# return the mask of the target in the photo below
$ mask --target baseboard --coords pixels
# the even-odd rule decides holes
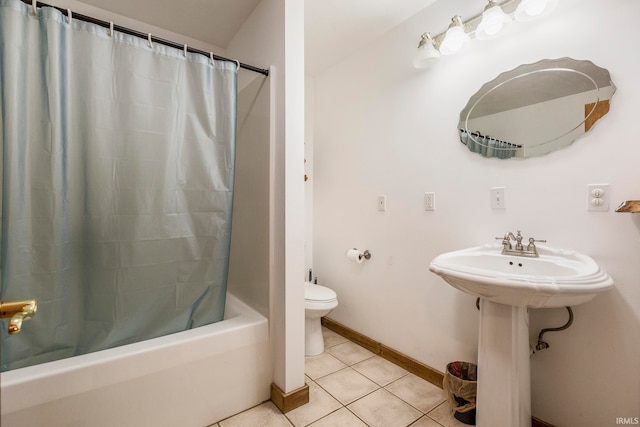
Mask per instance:
[[[555,426],[546,422],[535,417],[532,417],[532,427],[555,427]]]
[[[322,325],[333,331],[358,344],[372,352],[412,373],[441,388],[444,375],[443,373],[383,344],[361,334],[327,317],[322,317]]]
[[[356,343],[376,354],[442,389],[444,374],[437,370],[410,357],[345,326],[327,317],[323,317],[321,320],[323,326]],[[545,422],[535,417],[532,417],[532,427],[554,427],[553,425]]]
[[[306,383],[304,386],[292,391],[288,393],[283,392],[276,384],[272,383],[271,386],[271,399],[274,404],[282,413],[286,413],[309,402],[309,387]]]

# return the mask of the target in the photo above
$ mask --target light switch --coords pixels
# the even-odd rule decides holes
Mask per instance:
[[[505,187],[492,187],[490,192],[491,198],[491,209],[506,209],[505,198]]]

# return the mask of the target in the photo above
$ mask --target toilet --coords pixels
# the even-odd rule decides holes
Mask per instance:
[[[321,354],[324,350],[324,342],[321,325],[321,317],[325,316],[338,305],[337,296],[334,291],[326,287],[319,285],[305,282],[304,286],[305,308],[305,356],[312,356]]]

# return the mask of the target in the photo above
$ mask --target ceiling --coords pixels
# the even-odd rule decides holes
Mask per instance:
[[[370,43],[436,1],[437,0],[305,0],[305,64],[307,74],[314,75],[322,71]]]
[[[462,8],[465,17],[479,12],[481,1],[453,0],[305,0],[305,65],[307,74],[313,76],[318,74],[382,36],[396,26],[437,2],[444,8],[433,9],[432,17],[439,20],[439,13],[452,13],[451,8]],[[262,0],[77,0],[84,3],[158,27],[225,49]],[[516,106],[519,99],[511,97],[504,108]],[[559,94],[562,90],[554,87],[552,92]],[[442,25],[446,25],[447,20],[442,20]]]
[[[305,47],[306,69],[308,74],[314,75],[324,70],[374,40],[437,0],[305,0]],[[228,44],[261,0],[80,0],[81,2],[198,40],[226,49]]]
[[[261,0],[133,0],[80,0],[81,2],[158,27],[223,48],[226,47]]]

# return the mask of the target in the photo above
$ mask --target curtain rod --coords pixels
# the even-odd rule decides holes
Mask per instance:
[[[157,37],[152,35],[128,28],[113,24],[113,30],[144,39],[149,39],[153,42],[157,43],[178,49],[184,49],[184,45]],[[209,57],[213,56],[214,59],[218,60],[238,63],[241,68],[268,76],[269,70],[260,68],[231,59],[220,56],[201,50],[187,46],[187,52],[200,54]],[[73,19],[77,19],[107,28],[111,27],[112,23],[77,13],[71,11]],[[56,9],[68,17],[68,9],[66,9],[37,1],[36,4],[37,7],[50,7]],[[29,0],[20,0],[24,3],[32,6],[33,2]]]

